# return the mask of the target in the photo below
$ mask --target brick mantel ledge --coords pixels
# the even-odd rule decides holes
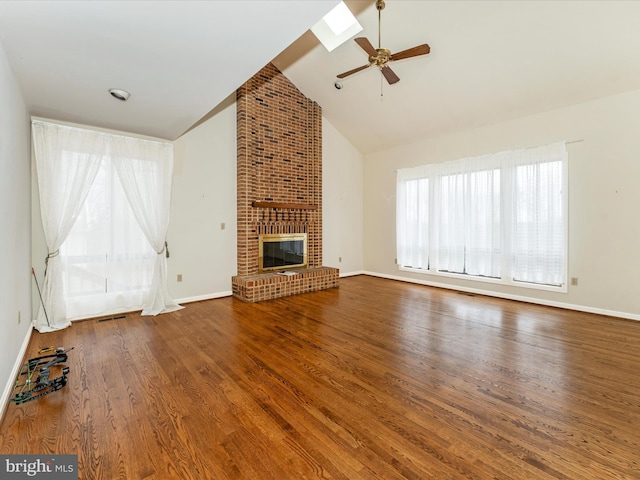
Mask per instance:
[[[293,203],[274,202],[266,201],[252,201],[252,207],[257,208],[263,208],[286,209],[309,210],[315,210],[319,209],[317,205],[312,205]]]

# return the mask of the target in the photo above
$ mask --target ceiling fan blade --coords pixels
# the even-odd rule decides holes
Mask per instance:
[[[357,37],[359,38],[355,38],[355,41],[368,55],[376,57],[379,54],[370,42],[366,37]]]
[[[371,66],[371,64],[367,64],[356,68],[338,75],[336,77],[341,79],[358,72],[367,68]]]
[[[423,55],[430,53],[430,48],[428,44],[423,44],[394,54],[389,56],[389,61],[392,61],[404,59],[416,56]]]
[[[381,67],[381,72],[384,76],[389,84],[393,84],[398,82],[400,79],[389,67],[385,65],[385,66]]]

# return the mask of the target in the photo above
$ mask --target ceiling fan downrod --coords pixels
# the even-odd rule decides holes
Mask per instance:
[[[380,50],[381,46],[381,11],[385,8],[385,4],[384,0],[376,0],[375,6],[378,11],[378,47]]]

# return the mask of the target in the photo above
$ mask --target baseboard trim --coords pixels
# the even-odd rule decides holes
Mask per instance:
[[[351,272],[345,273],[341,272],[339,275],[340,278],[343,278],[353,276],[362,275],[367,273],[363,271],[354,271],[356,272]]]
[[[195,302],[220,298],[232,296],[232,291],[225,291],[221,292],[198,296],[188,297],[174,300],[179,304]]]
[[[0,421],[3,420],[13,391],[15,387],[15,382],[22,365],[29,343],[32,334],[35,329],[31,326],[28,330],[18,354],[15,363],[8,381],[3,391],[2,397],[0,399]]]
[[[518,295],[507,294],[480,289],[463,287],[423,280],[419,280],[400,276],[390,275],[367,271],[363,271],[362,274],[377,277],[434,287],[494,297],[559,308],[620,318],[631,320],[640,321],[640,315],[629,313],[579,305],[553,301]]]

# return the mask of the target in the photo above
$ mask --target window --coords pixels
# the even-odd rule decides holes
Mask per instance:
[[[402,221],[398,223],[397,247],[399,260],[402,259],[403,265],[423,269],[429,269],[429,178],[409,178],[398,184],[398,211],[402,213]]]
[[[561,161],[548,162],[518,166],[515,171],[516,179],[516,186],[514,198],[515,215],[514,230],[514,256],[513,277],[515,281],[559,285],[564,283],[566,231],[566,216],[563,198],[563,166]]]
[[[104,156],[80,214],[60,250],[63,267],[63,278],[68,318],[79,318],[141,308],[144,302],[144,295],[150,289],[156,253],[143,233],[135,218],[110,158]]]
[[[503,283],[557,288],[565,286],[566,270],[566,237],[567,233],[566,170],[567,157],[565,143],[538,148],[507,152],[398,171],[397,190],[397,256],[400,267],[429,273],[462,275],[468,278],[489,279]]]
[[[440,195],[436,202],[439,206],[438,243],[438,267],[440,271],[489,277],[499,277],[501,264],[500,205],[500,169],[492,169],[465,173],[447,174],[439,177]]]
[[[143,308],[142,315],[155,315],[183,308],[171,298],[167,289],[166,240],[169,219],[171,184],[173,165],[173,144],[129,137],[34,120],[32,124],[32,137],[37,170],[42,224],[47,248],[42,296],[43,304],[33,325],[41,332],[68,328],[71,319]],[[149,251],[155,252],[151,275],[145,268]],[[143,245],[141,233],[150,246]],[[68,314],[67,301],[73,303]],[[78,308],[82,302],[86,308]]]

